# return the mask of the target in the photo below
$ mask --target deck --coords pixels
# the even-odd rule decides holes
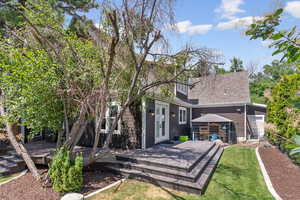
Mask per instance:
[[[214,143],[207,141],[189,141],[181,143],[176,142],[173,144],[159,144],[145,150],[140,150],[132,151],[118,155],[117,156],[119,160],[130,160],[134,162],[149,162],[153,163],[157,165],[162,165],[172,167],[176,166],[177,168],[185,170],[190,170],[191,167],[193,167],[194,163],[209,151],[213,147]]]
[[[207,141],[188,141],[186,142],[176,142],[168,144],[159,144],[145,150],[139,149],[138,150],[118,151],[113,150],[100,159],[96,161],[96,166],[110,170],[123,175],[128,178],[133,178],[158,185],[172,188],[176,190],[184,191],[199,194],[203,194],[211,176],[223,152],[223,148],[215,143]],[[54,155],[56,144],[42,141],[25,144],[35,164],[48,165]],[[16,156],[15,152],[10,152],[10,155],[3,156],[0,160],[5,166],[0,167],[0,175],[6,174],[17,170],[21,170],[25,168],[25,162]],[[74,152],[83,152],[84,162],[87,158],[92,148],[76,146]],[[100,148],[98,152],[102,152]]]
[[[207,141],[186,141],[188,142],[169,144],[159,144],[145,150],[137,150],[118,154],[114,157],[104,158],[96,161],[104,167],[114,171],[123,175],[128,178],[136,179],[162,186],[168,187],[177,190],[199,194],[203,194],[213,172],[223,152],[223,148],[215,143]]]
[[[37,142],[32,142],[25,144],[25,146],[27,149],[34,162],[37,164],[46,165],[48,165],[52,158],[55,152],[56,147],[56,143],[51,143],[43,141],[35,141]],[[84,160],[85,159],[87,159],[89,154],[90,153],[92,148],[88,147],[75,146],[74,151],[79,153],[83,153]]]

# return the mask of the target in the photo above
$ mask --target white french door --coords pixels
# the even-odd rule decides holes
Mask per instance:
[[[163,102],[157,101],[155,103],[155,143],[158,143],[167,140],[169,140],[169,104]]]

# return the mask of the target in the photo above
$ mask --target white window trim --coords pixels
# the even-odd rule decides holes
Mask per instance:
[[[105,128],[107,129],[102,129],[101,127],[101,132],[106,133],[108,133],[109,129],[108,126],[109,128],[109,123],[108,125],[109,121],[106,119],[109,118],[109,113],[110,109],[109,111],[110,106],[117,106],[118,108],[118,113],[120,109],[120,105],[116,102],[111,102],[107,107],[107,109],[105,115],[106,123]],[[121,125],[121,121],[119,118],[118,125],[118,130],[114,130],[114,134],[119,134],[121,133],[120,131]]]
[[[180,83],[177,83],[176,85],[177,91],[185,95],[187,95],[188,91],[188,86]],[[183,87],[186,89],[181,88]]]
[[[187,124],[187,108],[183,107],[179,107],[178,112],[178,121],[180,125],[185,124]],[[181,121],[180,119],[180,115],[181,111],[186,111],[184,112],[185,114],[183,117],[184,120]]]

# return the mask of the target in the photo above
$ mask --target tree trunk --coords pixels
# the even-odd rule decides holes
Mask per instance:
[[[25,162],[28,168],[31,172],[35,179],[39,180],[40,178],[40,174],[39,174],[37,169],[26,148],[25,148],[23,144],[18,142],[15,135],[13,131],[12,125],[7,121],[6,122],[6,127],[8,135],[10,142],[14,148],[16,150],[17,154],[21,156]],[[0,99],[1,97],[0,108],[0,112],[2,117],[5,117],[5,111],[3,103],[3,97],[1,94]]]
[[[8,122],[7,121],[6,125],[8,136],[11,143],[14,148],[19,155],[21,155],[26,164],[28,168],[31,172],[34,177],[38,180],[40,179],[40,174],[39,174],[34,162],[33,161],[30,156],[27,150],[22,143],[18,143],[14,133],[13,133],[12,129],[12,125]]]
[[[63,143],[63,138],[64,130],[63,129],[59,129],[58,131],[57,144],[56,146],[59,147],[61,147]]]
[[[76,121],[73,125],[70,133],[69,136],[66,140],[64,144],[64,146],[71,150],[71,152],[79,140],[83,133],[87,125],[88,121],[86,118],[86,113],[84,109],[84,107],[82,107],[80,112],[79,116]]]
[[[66,134],[66,138],[69,138],[69,124],[67,112],[66,104],[65,101],[63,105],[64,111],[64,126]]]
[[[74,141],[71,146],[70,149],[70,151],[73,151],[74,148],[78,143],[82,135],[86,129],[87,125],[89,121],[87,120],[84,122],[83,123],[78,131],[78,133],[74,139]]]
[[[107,108],[106,103],[102,103],[100,107],[100,114],[99,119],[95,118],[97,119],[95,125],[95,134],[94,141],[93,145],[92,150],[89,156],[88,162],[91,163],[95,161],[95,155],[97,152],[97,150],[100,138],[101,131],[101,127],[103,120],[105,116],[106,110]],[[102,101],[100,102],[103,102],[103,100],[107,101],[106,97],[102,96]]]

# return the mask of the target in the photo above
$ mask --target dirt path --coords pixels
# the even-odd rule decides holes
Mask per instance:
[[[277,149],[273,147],[260,147],[259,150],[262,160],[265,166],[269,176],[272,182],[272,184],[279,196],[285,200],[300,200],[300,168],[294,164],[292,162],[286,155],[282,153]]]

